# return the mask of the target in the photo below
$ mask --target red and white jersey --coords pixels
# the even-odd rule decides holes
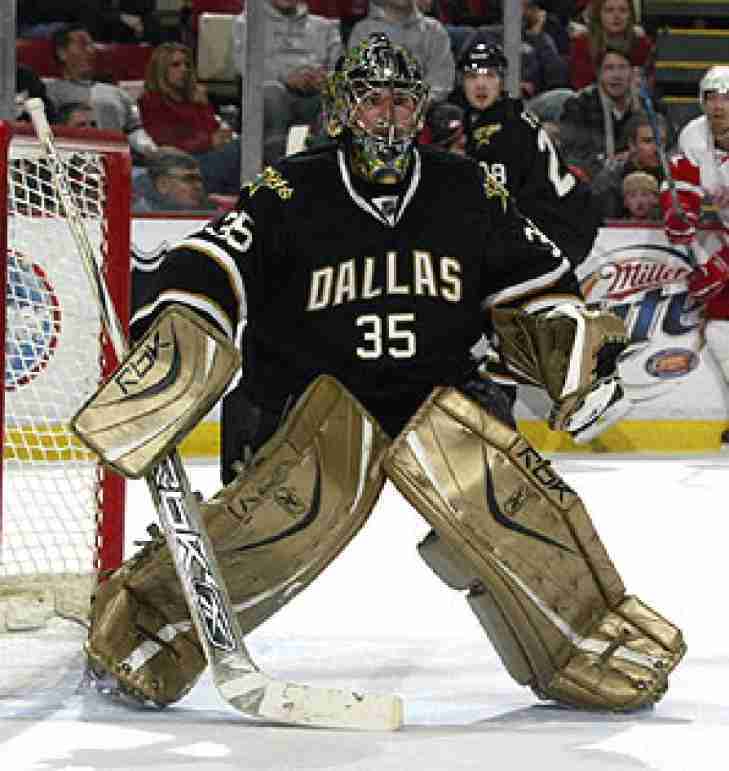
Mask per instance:
[[[716,147],[707,117],[701,116],[686,124],[680,133],[678,143],[679,152],[671,160],[671,173],[684,209],[699,214],[703,200],[714,195],[723,188],[729,189],[729,152]],[[665,212],[671,205],[671,199],[667,184],[664,182],[661,191],[661,205]],[[718,211],[718,215],[725,228],[729,229],[729,206]]]

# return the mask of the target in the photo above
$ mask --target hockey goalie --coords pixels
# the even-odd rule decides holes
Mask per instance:
[[[680,629],[626,590],[579,497],[518,432],[500,390],[479,373],[469,352],[487,328],[506,364],[517,374],[542,385],[553,399],[550,426],[573,432],[599,416],[621,394],[614,363],[627,343],[622,321],[608,313],[586,311],[569,264],[555,245],[517,211],[504,187],[468,159],[415,146],[429,95],[418,66],[406,50],[375,35],[343,55],[327,83],[328,145],[283,159],[243,187],[237,208],[170,249],[156,271],[145,275],[133,323],[135,345],[118,372],[79,412],[75,430],[112,466],[128,476],[141,476],[192,427],[221,389],[222,368],[213,378],[200,351],[214,349],[223,362],[235,362],[235,328],[244,320],[241,384],[223,399],[223,487],[201,509],[243,631],[251,631],[317,578],[362,527],[388,478],[433,528],[419,548],[426,563],[454,590],[463,592],[511,676],[541,697],[575,708],[627,711],[653,704],[665,694],[669,675],[686,651]],[[167,706],[187,693],[206,666],[167,547],[152,529],[152,541],[99,586],[95,596],[86,650],[93,675],[143,702]]]

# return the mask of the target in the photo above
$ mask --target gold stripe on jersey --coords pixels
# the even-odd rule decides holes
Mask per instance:
[[[579,296],[569,293],[555,293],[553,294],[541,294],[537,299],[528,300],[519,306],[519,309],[530,315],[546,310],[550,310],[557,305],[567,304],[571,304],[577,307],[584,308],[584,300]]]
[[[558,268],[547,273],[541,274],[518,284],[513,285],[487,296],[482,302],[481,307],[485,310],[501,304],[510,303],[537,294],[543,294],[544,290],[555,284],[558,280],[569,272],[570,268],[569,262],[563,258]]]
[[[204,295],[183,290],[169,290],[160,294],[153,302],[143,306],[134,314],[131,320],[132,326],[150,315],[155,313],[160,306],[167,303],[179,303],[204,313],[217,324],[230,340],[233,340],[235,331],[228,315],[220,305]]]
[[[243,279],[236,263],[226,251],[211,241],[197,235],[185,239],[175,245],[175,249],[186,248],[201,253],[212,260],[224,271],[227,276],[237,304],[239,309],[239,320],[246,306],[246,294]]]

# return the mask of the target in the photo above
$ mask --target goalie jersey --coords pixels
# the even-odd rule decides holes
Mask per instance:
[[[507,190],[469,159],[424,148],[415,150],[408,174],[400,185],[372,185],[351,174],[343,147],[330,145],[283,159],[243,187],[236,208],[171,248],[156,270],[143,275],[131,332],[136,338],[168,303],[183,303],[203,314],[233,338],[239,323],[245,324],[243,385],[251,401],[273,411],[298,397],[317,374],[327,373],[342,381],[394,437],[435,385],[457,384],[474,368],[470,350],[483,334],[487,309],[498,304],[515,304],[549,293],[580,295],[571,269],[558,248],[513,208]]]

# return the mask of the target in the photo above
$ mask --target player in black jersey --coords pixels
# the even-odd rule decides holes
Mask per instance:
[[[556,244],[575,267],[589,255],[602,219],[586,183],[578,179],[569,169],[548,132],[525,106],[522,100],[510,97],[504,89],[507,61],[501,48],[494,44],[476,42],[463,53],[458,63],[458,87],[450,99],[465,110],[466,153],[480,162],[515,198],[520,211],[531,220]]]
[[[88,421],[125,429],[108,452],[99,438],[95,448],[118,465],[126,453],[157,458],[164,429],[181,436],[170,388],[197,375],[219,349],[229,356],[238,323],[245,322],[242,384],[229,409],[245,413],[248,432],[236,440],[234,480],[200,507],[244,632],[256,627],[312,581],[346,545],[366,519],[388,478],[434,528],[419,548],[426,562],[453,588],[464,591],[512,676],[545,698],[580,707],[627,710],[655,702],[667,689],[667,677],[686,648],[678,629],[626,592],[579,498],[515,429],[497,388],[478,376],[469,351],[483,333],[487,311],[492,316],[498,350],[516,374],[547,389],[554,402],[550,425],[568,431],[594,419],[616,394],[615,360],[627,341],[620,318],[584,309],[569,263],[554,243],[515,210],[507,189],[470,159],[415,146],[428,96],[418,65],[406,50],[377,35],[346,53],[330,77],[326,97],[331,145],[284,159],[244,186],[236,209],[177,244],[147,277],[133,323],[139,342],[109,388],[122,387],[116,398],[101,399]],[[143,699],[167,705],[186,693],[206,666],[166,546],[157,542],[124,565],[97,590],[87,652],[95,671],[107,671]],[[158,380],[130,394],[164,356],[169,363]],[[196,359],[183,344],[190,336],[207,355]]]
[[[510,97],[503,88],[508,61],[499,45],[476,40],[463,54],[458,63],[458,85],[450,100],[464,109],[465,151],[508,190],[520,211],[556,244],[574,267],[586,259],[592,248],[602,219],[588,185],[576,177],[567,166],[549,134],[536,117],[527,110],[522,100]],[[497,362],[489,361],[491,375],[502,387],[505,395],[513,406],[517,395],[516,381]],[[596,424],[577,434],[578,442],[598,429]]]

